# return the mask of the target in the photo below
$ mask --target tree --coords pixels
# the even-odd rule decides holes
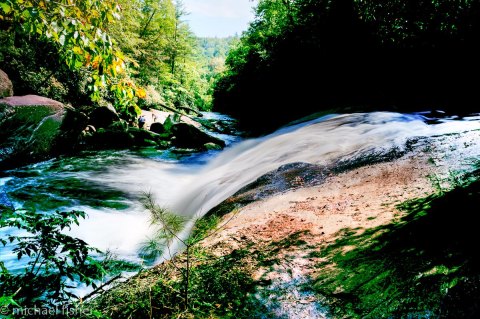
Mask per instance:
[[[227,70],[215,85],[213,106],[216,110],[228,113],[238,118],[247,129],[262,133],[309,114],[330,109],[367,111],[372,110],[397,110],[412,111],[429,108],[450,109],[458,113],[458,105],[462,105],[463,112],[474,111],[479,101],[476,87],[478,83],[469,79],[480,71],[480,63],[477,57],[480,52],[479,38],[480,32],[480,2],[471,0],[463,1],[437,0],[433,1],[397,0],[380,1],[366,0],[260,0],[256,9],[256,17],[242,37],[239,44],[227,57]],[[287,112],[277,112],[286,108]]]
[[[184,20],[186,12],[181,2],[176,2],[169,0],[127,1],[120,0],[123,14],[122,23],[110,24],[109,29],[113,37],[125,54],[127,60],[131,61],[131,76],[135,81],[148,88],[152,96],[162,96],[161,100],[148,99],[141,102],[141,106],[161,108],[162,103],[171,108],[182,107],[186,106],[192,108],[202,107],[209,103],[205,103],[209,83],[202,78],[203,73],[202,64],[198,61],[195,53],[197,46],[196,40],[188,25]]]

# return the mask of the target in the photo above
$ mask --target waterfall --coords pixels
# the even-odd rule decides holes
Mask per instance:
[[[332,165],[338,161],[358,158],[370,154],[384,154],[394,149],[399,151],[404,150],[409,139],[480,129],[479,117],[460,119],[446,118],[433,121],[421,114],[404,114],[385,112],[357,114],[330,115],[283,128],[269,135],[232,144],[223,151],[196,155],[190,160],[176,160],[163,157],[149,157],[130,151],[108,151],[39,163],[14,171],[4,173],[4,189],[17,207],[29,201],[35,204],[54,201],[52,205],[46,205],[38,210],[45,211],[56,209],[85,211],[90,216],[77,227],[72,228],[71,234],[83,239],[91,245],[102,250],[110,250],[120,258],[138,261],[138,248],[151,231],[148,222],[148,214],[138,200],[142,192],[151,192],[159,204],[191,220],[182,236],[186,236],[195,220],[251,182],[285,164],[302,162],[323,165]],[[15,256],[0,251],[2,258],[9,267],[18,266]],[[57,202],[59,207],[52,208]]]

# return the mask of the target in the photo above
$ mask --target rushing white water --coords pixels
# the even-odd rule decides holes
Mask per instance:
[[[137,201],[142,192],[151,192],[159,203],[184,216],[198,218],[239,190],[261,176],[286,164],[300,162],[326,165],[372,153],[385,153],[395,148],[400,150],[404,149],[407,139],[480,129],[480,119],[474,118],[460,120],[446,119],[429,126],[422,115],[408,115],[395,113],[379,112],[363,114],[332,115],[285,128],[265,137],[247,140],[230,146],[215,156],[208,154],[193,161],[175,161],[146,158],[130,152],[116,152],[115,156],[98,154],[82,159],[81,165],[62,162],[52,169],[57,164],[48,162],[31,167],[29,173],[38,169],[38,175],[26,178],[21,176],[4,180],[6,190],[21,199],[20,192],[31,182],[32,187],[22,192],[44,192],[46,197],[58,196],[61,200],[69,199],[70,193],[63,188],[73,181],[95,185],[94,192],[61,205],[61,209],[76,209],[86,211],[89,218],[73,229],[72,234],[83,239],[93,246],[105,250],[110,250],[122,258],[135,260],[138,248],[151,231],[148,224],[148,214]],[[120,191],[123,195],[118,195],[117,203],[123,204],[124,208],[101,206],[109,200],[98,199],[99,206],[88,198],[101,191]],[[10,263],[15,263],[14,256],[3,254],[1,259],[8,258]],[[47,185],[58,183],[55,194]],[[49,169],[47,179],[45,166]],[[16,204],[21,205],[18,198]]]
[[[282,129],[275,133],[262,138],[245,141],[225,151],[207,165],[192,181],[182,193],[177,195],[172,206],[174,211],[189,216],[201,216],[243,187],[247,185],[266,173],[286,164],[300,162],[328,165],[337,161],[356,157],[371,153],[384,153],[394,148],[403,149],[407,140],[414,137],[430,136],[476,129],[480,129],[480,124],[479,120],[463,121],[445,120],[442,124],[426,125],[424,116],[381,112],[376,113],[343,115],[326,117]]]

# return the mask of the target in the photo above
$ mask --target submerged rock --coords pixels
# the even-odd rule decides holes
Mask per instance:
[[[13,95],[13,86],[8,76],[5,72],[0,69],[0,98],[5,97],[9,97]]]
[[[204,145],[204,149],[207,150],[221,150],[222,148],[223,147],[219,145],[214,143],[207,143],[205,144]]]
[[[128,131],[131,136],[132,136],[134,141],[134,145],[139,146],[156,146],[163,147],[165,143],[162,143],[166,137],[165,135],[159,134],[142,129],[133,127],[131,127]]]
[[[78,138],[86,123],[86,116],[70,107],[68,107],[57,101],[33,95],[17,96],[0,99],[0,167],[11,167],[46,159],[74,148],[77,142]]]

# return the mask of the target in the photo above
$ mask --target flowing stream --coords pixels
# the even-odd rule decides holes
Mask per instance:
[[[285,164],[300,162],[329,165],[339,160],[356,158],[370,154],[384,154],[394,149],[403,150],[409,138],[431,136],[480,129],[480,116],[460,119],[447,118],[434,121],[421,114],[403,114],[383,112],[362,114],[331,115],[283,128],[268,136],[241,141],[237,138],[225,136],[228,140],[228,146],[224,151],[178,156],[171,152],[146,149],[135,151],[106,151],[85,153],[79,156],[48,161],[1,173],[0,184],[16,208],[29,208],[44,212],[59,210],[83,210],[89,217],[71,231],[73,235],[83,239],[91,245],[105,251],[109,250],[119,258],[140,263],[138,248],[151,231],[148,222],[148,214],[138,201],[143,192],[151,192],[159,204],[187,217],[200,217],[243,187],[265,174]],[[7,249],[1,249],[0,257],[9,269],[21,269],[24,265]],[[4,237],[6,229],[0,235]]]

